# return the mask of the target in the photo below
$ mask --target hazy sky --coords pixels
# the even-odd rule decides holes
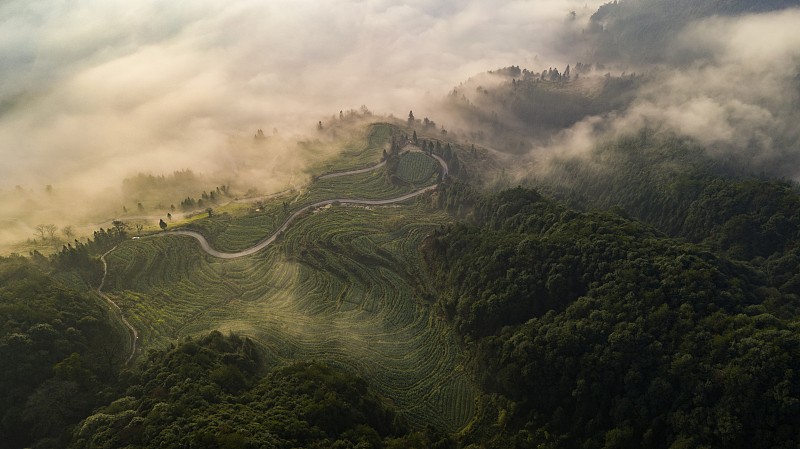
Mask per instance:
[[[570,10],[589,13],[601,2],[578,0],[496,1],[345,1],[261,0],[221,1],[9,0],[0,3],[0,153],[0,188],[21,184],[29,189],[44,184],[114,185],[115,180],[141,169],[167,173],[185,167],[201,171],[213,170],[232,136],[249,136],[258,128],[283,130],[297,124],[312,124],[339,111],[366,105],[376,112],[401,114],[408,109],[422,108],[426,94],[438,98],[454,85],[477,72],[514,64],[535,68],[563,62],[556,49]]]

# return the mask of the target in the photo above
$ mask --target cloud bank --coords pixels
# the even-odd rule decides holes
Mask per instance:
[[[800,8],[781,12],[745,16],[738,18],[713,18],[690,24],[674,43],[674,54],[699,55],[686,65],[670,70],[644,89],[640,100],[630,112],[629,117],[640,116],[690,136],[709,147],[714,155],[738,158],[756,168],[782,175],[797,175],[800,170],[783,171],[785,163],[800,156],[800,142],[797,125],[800,114],[800,37],[796,30],[800,20]]]
[[[573,0],[516,1],[411,1],[400,3],[388,0],[325,2],[302,0],[258,1],[254,0],[174,2],[163,0],[128,2],[117,0],[10,0],[0,4],[0,149],[4,161],[0,167],[0,188],[66,184],[87,189],[115,186],[121,178],[141,170],[164,174],[185,167],[206,173],[223,168],[231,137],[251,136],[255,129],[312,129],[317,120],[363,104],[380,113],[399,113],[420,106],[427,96],[440,96],[459,81],[484,70],[512,64],[532,65],[538,60],[561,62],[555,51],[563,40],[570,9],[589,12],[598,3]]]
[[[671,56],[660,66],[646,68],[648,81],[638,90],[636,99],[628,109],[602,117],[590,117],[563,133],[558,143],[548,148],[537,148],[533,154],[538,158],[548,155],[581,154],[594,148],[598,139],[635,132],[644,127],[663,130],[691,137],[703,145],[712,156],[734,163],[749,172],[800,179],[800,129],[797,125],[800,120],[800,35],[796,30],[800,20],[800,8],[778,12],[723,18],[715,17],[690,23],[670,42],[665,42]]]

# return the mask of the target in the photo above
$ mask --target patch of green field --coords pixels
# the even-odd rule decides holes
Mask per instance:
[[[403,181],[415,185],[429,184],[434,182],[439,168],[438,163],[432,158],[420,152],[410,152],[401,156],[398,162],[396,172],[396,176]]]
[[[236,251],[251,247],[273,232],[291,215],[292,209],[284,209],[283,201],[292,201],[287,197],[281,197],[263,202],[263,206],[257,212],[253,206],[239,214],[233,214],[223,213],[197,220],[189,224],[186,228],[201,232],[213,247],[225,251]]]
[[[388,199],[401,196],[417,189],[413,186],[392,184],[387,178],[385,166],[370,172],[325,179],[318,179],[313,183],[293,202],[292,207],[297,208],[323,200],[338,198],[350,199],[354,198],[363,199]]]
[[[393,126],[386,123],[374,123],[359,132],[343,136],[342,150],[336,157],[317,164],[311,167],[310,173],[320,174],[368,167],[380,163],[384,149],[388,149],[391,139]]]
[[[380,207],[336,206],[316,211],[295,223],[276,244],[252,256],[231,260],[214,259],[201,253],[194,239],[178,236],[155,237],[125,242],[108,256],[109,273],[107,293],[119,302],[131,322],[140,330],[143,349],[165,346],[175,338],[216,329],[237,331],[252,337],[269,349],[273,363],[312,358],[358,372],[367,378],[416,426],[432,424],[452,432],[465,426],[473,416],[476,391],[467,375],[460,370],[464,355],[447,325],[434,316],[423,298],[426,294],[425,274],[420,271],[419,244],[428,233],[450,221],[448,215],[427,208],[423,198],[409,205]]]

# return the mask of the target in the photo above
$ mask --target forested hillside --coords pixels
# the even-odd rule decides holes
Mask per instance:
[[[37,265],[31,259],[16,257],[0,258],[0,359],[3,367],[0,371],[0,439],[6,447],[63,447],[69,439],[69,430],[97,406],[113,396],[128,344],[127,335],[114,325],[106,304],[97,296],[87,291],[80,280],[67,273],[52,273],[48,262],[40,257]]]
[[[733,16],[745,13],[755,13],[780,10],[798,5],[797,0],[669,0],[615,0],[600,7],[591,17],[590,26],[582,37],[587,47],[587,55],[594,61],[604,63],[618,61],[629,63],[647,63],[662,62],[665,56],[676,56],[670,53],[670,42],[690,21],[716,16]]]
[[[766,272],[713,253],[705,248],[670,238],[650,226],[605,212],[576,213],[532,191],[520,188],[476,200],[472,223],[456,225],[431,237],[425,244],[426,260],[441,292],[437,305],[476,355],[475,372],[483,373],[482,386],[496,393],[497,416],[483,418],[491,425],[474,438],[492,442],[491,447],[626,447],[795,447],[799,441],[800,388],[794,377],[800,363],[797,294],[777,289]]]
[[[643,130],[635,136],[624,137],[600,146],[587,158],[562,159],[551,164],[549,174],[544,178],[541,186],[576,209],[613,209],[650,224],[670,236],[681,237],[736,260],[747,261],[762,267],[774,283],[785,291],[798,294],[797,285],[800,280],[795,275],[800,264],[800,187],[791,181],[746,175],[740,167],[722,164],[707,156],[703,148],[690,140]]]
[[[364,380],[323,364],[310,361],[279,367],[265,366],[258,347],[250,340],[233,334],[226,337],[216,331],[197,339],[187,339],[165,351],[152,352],[124,394],[86,419],[75,432],[71,448],[150,448],[173,447],[222,448],[409,448],[450,447],[449,441],[443,437],[421,432],[412,433],[384,400],[373,393]]]
[[[643,81],[643,77],[633,74],[598,76],[597,70],[603,73],[602,66],[578,63],[571,66],[550,68],[539,72],[516,66],[511,66],[489,72],[466,82],[454,89],[446,98],[443,106],[451,115],[468,126],[462,132],[470,139],[484,144],[488,143],[506,152],[521,153],[530,149],[531,143],[543,144],[559,132],[591,116],[613,113],[627,108],[635,98],[638,89]]]

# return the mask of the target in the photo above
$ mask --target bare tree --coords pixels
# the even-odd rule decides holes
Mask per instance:
[[[38,224],[34,228],[39,236],[40,236],[41,240],[45,240],[46,236],[46,225],[44,224]]]
[[[136,224],[135,226],[137,233],[137,235],[141,235],[141,232],[143,228],[143,225],[141,224]]]
[[[74,233],[73,227],[68,225],[69,226],[64,226],[61,230],[62,233],[67,240],[72,240],[75,234]]]
[[[35,226],[35,230],[40,237],[43,242],[48,239],[55,240],[55,234],[58,229],[55,225],[51,224],[40,224]]]
[[[55,241],[56,237],[55,236],[58,230],[57,226],[53,224],[49,224],[47,225],[46,226],[46,232],[48,237],[51,241]]]

